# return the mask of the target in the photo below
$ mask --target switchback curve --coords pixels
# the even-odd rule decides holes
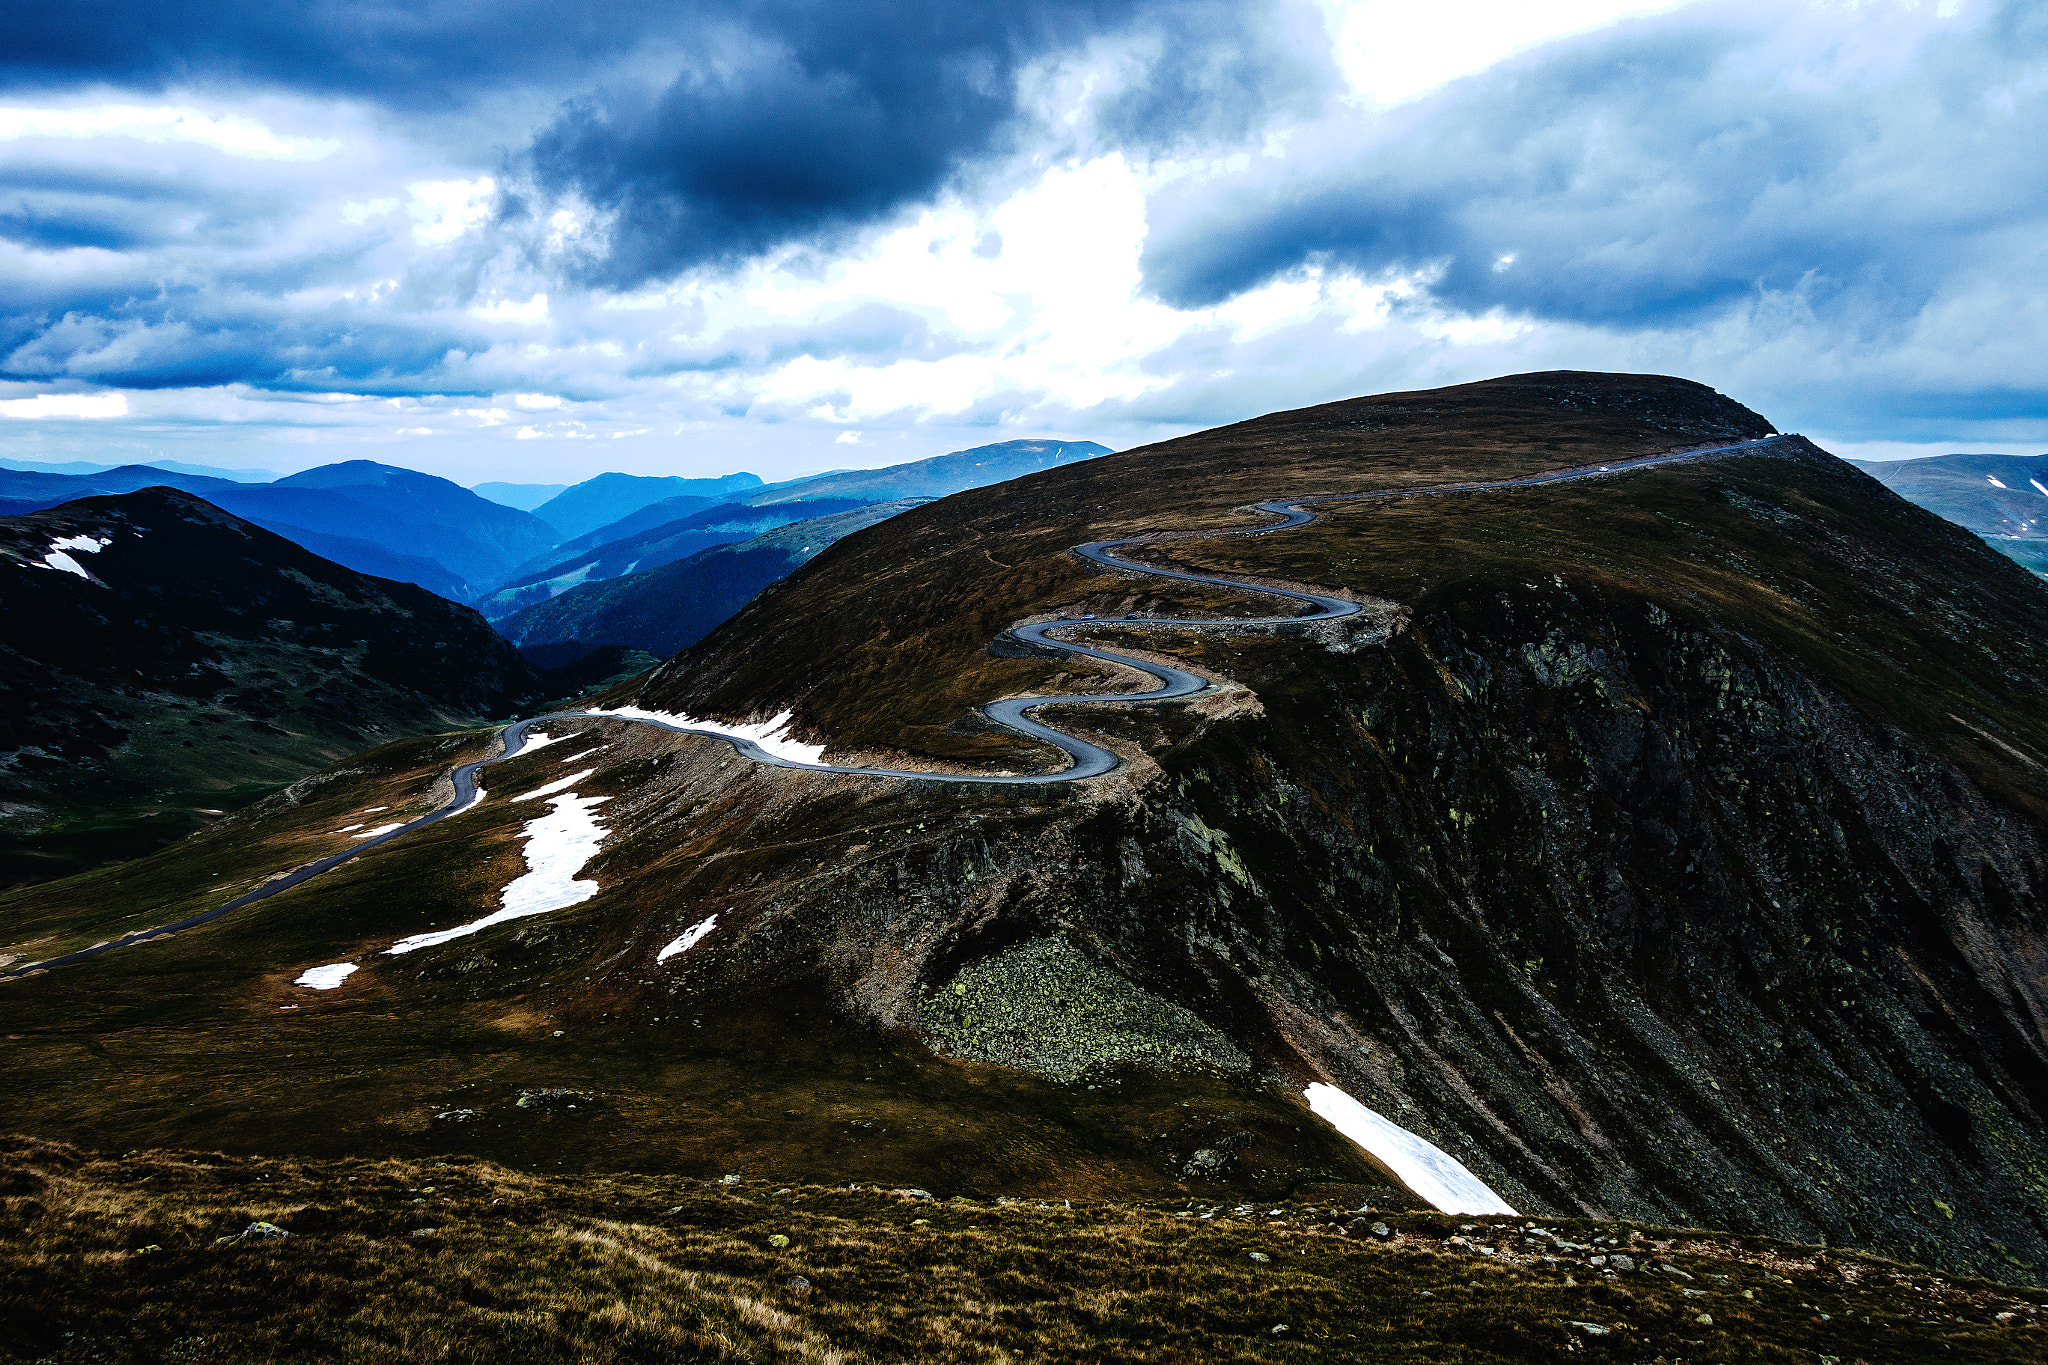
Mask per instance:
[[[505,746],[500,754],[456,767],[451,774],[455,796],[443,807],[341,852],[309,864],[211,910],[66,955],[0,973],[4,981],[201,925],[296,886],[368,851],[469,809],[476,797],[476,775],[483,767],[518,756],[530,728],[547,722],[578,719],[631,720],[668,731],[723,740],[752,762],[766,766],[854,776],[982,785],[1041,785],[1085,780],[1113,772],[1119,761],[1112,751],[1032,719],[1028,712],[1049,704],[1147,704],[1195,695],[1209,687],[1206,680],[1186,670],[1056,638],[1050,632],[1106,624],[1084,616],[1018,625],[1010,632],[1020,639],[1131,668],[1156,679],[1160,685],[1142,692],[1009,698],[982,707],[985,717],[1025,736],[1048,743],[1069,756],[1069,766],[1053,772],[1018,774],[955,774],[806,763],[769,752],[753,739],[656,717],[592,711],[562,711],[512,721],[499,732]],[[1310,506],[1525,488],[1627,473],[1658,466],[1718,459],[1791,438],[1787,433],[1768,437],[1514,479],[1361,493],[1318,495],[1259,503],[1254,508],[1280,519],[1260,525],[1093,542],[1073,547],[1079,557],[1114,570],[1265,595],[1309,606],[1307,613],[1257,618],[1116,618],[1118,629],[1246,628],[1339,619],[1361,613],[1362,605],[1329,595],[1246,583],[1233,578],[1138,563],[1115,553],[1121,548],[1175,539],[1268,535],[1310,523]]]

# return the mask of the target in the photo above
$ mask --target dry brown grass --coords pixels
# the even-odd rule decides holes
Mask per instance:
[[[481,1161],[265,1161],[161,1150],[107,1159],[59,1145],[12,1138],[1,1155],[0,1360],[673,1361],[1224,1361],[1334,1359],[1417,1361],[1677,1360],[1998,1362],[2043,1359],[2042,1293],[1962,1281],[1849,1253],[1608,1223],[1548,1222],[1547,1231],[1590,1247],[1576,1253],[1526,1239],[1527,1220],[1385,1214],[1392,1238],[1345,1237],[1335,1209],[1263,1205],[1204,1220],[1178,1207],[1042,1202],[934,1203],[876,1189],[728,1185],[648,1176],[538,1177]],[[1637,1266],[1611,1280],[1585,1259],[1618,1248]],[[258,1220],[291,1230],[280,1241],[233,1240]]]

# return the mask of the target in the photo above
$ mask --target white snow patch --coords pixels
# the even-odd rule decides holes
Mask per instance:
[[[2048,496],[2048,486],[2044,486],[2038,479],[2029,479],[2030,484],[2045,496]]]
[[[58,538],[51,543],[50,549],[54,551],[69,551],[74,550],[87,553],[98,553],[111,543],[110,537],[76,536]]]
[[[2008,487],[1995,477],[1987,475],[1987,481],[1993,485],[2001,489],[2005,489]]]
[[[486,790],[478,785],[474,790],[471,799],[455,811],[450,812],[451,816],[465,812],[480,804],[485,798],[487,794]]]
[[[304,972],[293,984],[319,990],[332,990],[342,985],[346,977],[359,969],[355,963],[342,963],[311,968]]]
[[[605,746],[601,744],[593,748],[585,750],[574,754],[561,757],[557,761],[565,764],[577,761],[593,753],[600,751]]]
[[[382,812],[391,808],[388,806],[373,806],[375,807],[365,808],[361,813],[368,814]]]
[[[55,570],[71,573],[91,581],[91,575],[74,559],[69,555],[60,551],[52,551],[40,561],[41,566]]]
[[[1403,1183],[1442,1212],[1473,1215],[1496,1214],[1515,1215],[1516,1211],[1452,1156],[1372,1110],[1335,1086],[1317,1081],[1303,1091],[1313,1112],[1335,1126],[1342,1134],[1386,1165]]]
[[[680,713],[663,713],[630,706],[607,710],[598,710],[591,713],[631,719],[653,720],[751,741],[770,754],[788,761],[811,765],[821,765],[825,746],[800,743],[783,737],[782,733],[791,722],[793,713],[787,710],[765,722],[735,725],[717,721],[696,719]]]
[[[688,951],[714,928],[717,920],[717,913],[714,914],[688,928],[679,936],[658,952],[656,959],[657,965],[672,956]]]
[[[401,821],[387,824],[352,836],[358,840],[374,838],[379,836],[402,828],[406,822]]]
[[[55,538],[50,544],[49,551],[39,563],[41,567],[74,574],[91,581],[91,574],[66,551],[96,554],[112,542],[110,538],[84,535]]]
[[[610,798],[567,795],[551,798],[552,813],[528,822],[525,831],[527,872],[508,884],[501,896],[501,909],[480,919],[448,929],[407,937],[385,951],[392,956],[445,942],[515,919],[544,913],[582,902],[598,893],[598,883],[574,876],[594,857],[606,831],[590,812]]]
[[[544,785],[512,799],[516,801],[524,801],[552,795],[592,775],[595,770],[585,770]]]
[[[519,753],[522,755],[560,741],[564,737],[558,737],[542,731],[530,731],[525,735]]]
[[[338,834],[351,832],[362,828],[362,822],[343,827],[333,832]]]

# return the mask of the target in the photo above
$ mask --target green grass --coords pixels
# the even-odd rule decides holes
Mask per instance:
[[[0,1074],[15,1122],[84,1143],[202,1145],[311,1154],[476,1152],[521,1166],[578,1171],[613,1162],[700,1175],[736,1158],[779,1168],[795,1178],[915,1181],[947,1177],[974,1188],[1092,1193],[1177,1190],[1179,1163],[1221,1134],[1247,1130],[1259,1140],[1228,1186],[1276,1198],[1304,1180],[1384,1181],[1370,1160],[1254,1076],[1126,1074],[1069,1083],[935,1056],[910,1033],[849,1020],[825,979],[785,975],[764,992],[675,999],[676,972],[608,972],[621,949],[671,934],[668,906],[737,895],[787,865],[884,858],[921,823],[970,811],[1028,833],[1074,798],[1058,790],[1024,806],[1000,793],[914,789],[907,803],[877,810],[865,785],[806,806],[798,828],[779,824],[771,792],[745,781],[717,794],[722,813],[699,805],[629,823],[593,867],[607,891],[580,905],[396,959],[380,953],[399,937],[480,917],[524,867],[519,832],[540,809],[504,799],[563,774],[564,743],[486,770],[487,804],[206,926],[0,986]],[[481,736],[456,735],[389,745],[332,770],[295,805],[280,801],[147,859],[9,895],[0,904],[16,936],[7,952],[42,958],[218,904],[251,883],[342,847],[341,825],[421,810],[445,767],[477,753]],[[614,796],[613,812],[650,790],[671,799],[677,760],[735,761],[722,746],[610,721],[586,727],[614,740],[605,770],[577,790]],[[576,1114],[532,1113],[515,1105],[520,1091],[561,1085],[604,1097]],[[345,990],[317,993],[291,984],[308,966],[360,962]],[[729,820],[751,824],[756,840],[724,847]],[[473,1107],[482,1118],[452,1126],[432,1114]]]

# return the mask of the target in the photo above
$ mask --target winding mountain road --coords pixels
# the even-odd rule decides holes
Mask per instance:
[[[341,852],[301,867],[211,910],[52,959],[0,972],[0,982],[196,927],[298,885],[371,850],[467,810],[475,803],[479,770],[519,755],[531,727],[551,722],[583,719],[630,720],[668,731],[723,740],[752,762],[767,766],[855,776],[988,785],[1039,785],[1085,780],[1112,772],[1120,760],[1105,748],[1032,719],[1028,712],[1048,704],[1146,704],[1194,695],[1207,689],[1207,680],[1179,668],[1057,638],[1050,632],[1112,624],[1121,629],[1245,628],[1346,618],[1365,610],[1359,603],[1316,593],[1249,584],[1232,578],[1136,563],[1116,553],[1120,548],[1169,540],[1270,535],[1312,522],[1311,506],[1528,488],[1628,473],[1661,466],[1718,459],[1790,439],[1790,433],[1514,479],[1350,494],[1319,495],[1255,504],[1255,509],[1280,519],[1266,524],[1091,542],[1073,548],[1081,558],[1114,570],[1281,598],[1310,608],[1295,615],[1253,618],[1065,618],[1012,627],[1016,638],[1131,668],[1158,680],[1159,686],[1140,692],[1008,698],[982,707],[987,719],[1062,750],[1072,762],[1054,772],[1019,774],[954,774],[799,762],[771,752],[752,739],[661,718],[593,711],[561,711],[514,721],[499,731],[505,748],[498,754],[453,769],[454,798],[441,808]]]

